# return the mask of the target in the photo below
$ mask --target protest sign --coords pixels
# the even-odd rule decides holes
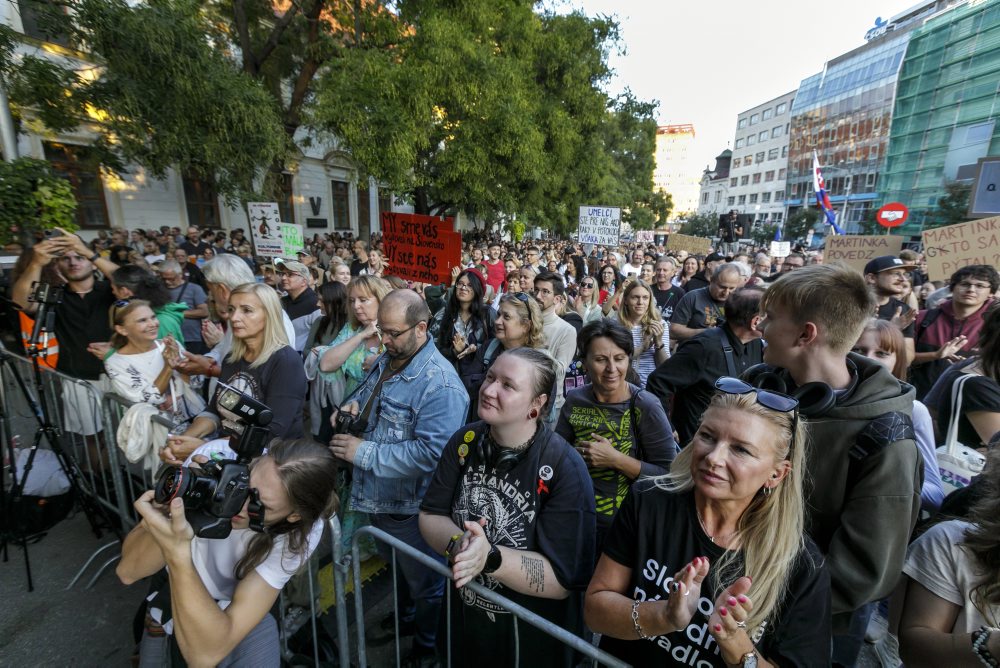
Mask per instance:
[[[770,244],[770,255],[772,258],[777,257],[787,257],[790,253],[790,242],[786,241],[772,241]]]
[[[901,250],[904,237],[897,235],[832,235],[825,238],[824,262],[830,263],[838,261],[862,273],[865,265],[871,260],[881,256],[897,256]]]
[[[711,249],[711,240],[707,238],[676,233],[668,235],[666,249],[668,251],[676,251],[683,250],[693,254],[708,254]]]
[[[303,229],[302,225],[286,223],[280,223],[279,227],[282,244],[282,257],[289,258],[294,258],[297,252],[304,249],[304,242]]]
[[[277,203],[271,202],[252,202],[247,204],[248,214],[252,240],[255,248],[257,256],[271,258],[282,257],[284,249],[281,237],[279,208]]]
[[[996,267],[1000,266],[1000,215],[959,224],[926,230],[922,234],[928,277],[932,280],[947,281],[956,270],[969,265],[982,264]]]
[[[654,243],[655,236],[654,231],[650,230],[641,230],[635,232],[635,239],[637,243]]]
[[[425,283],[451,282],[451,268],[461,263],[461,235],[453,231],[454,219],[442,219],[425,215],[384,212],[380,216],[388,266],[387,273],[409,280]]]
[[[579,217],[578,242],[586,244],[593,244],[613,247],[617,247],[619,243],[621,209],[616,207],[579,206]]]

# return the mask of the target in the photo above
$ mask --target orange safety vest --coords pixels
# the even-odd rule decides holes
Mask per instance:
[[[39,357],[39,361],[40,365],[55,370],[57,364],[59,352],[59,345],[54,333],[50,332],[48,336],[46,348]],[[35,320],[23,312],[19,312],[22,342],[24,347],[27,351],[33,329]]]

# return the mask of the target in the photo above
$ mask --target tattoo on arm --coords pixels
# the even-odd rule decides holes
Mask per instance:
[[[521,556],[521,569],[525,574],[528,586],[538,593],[544,592],[544,563],[542,559],[526,556]]]

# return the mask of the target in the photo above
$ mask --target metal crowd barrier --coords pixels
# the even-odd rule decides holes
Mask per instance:
[[[452,573],[450,569],[384,531],[371,526],[365,526],[357,529],[352,539],[352,559],[354,586],[354,599],[358,648],[358,668],[368,668],[365,640],[364,609],[361,593],[361,582],[359,538],[366,534],[387,544],[392,550],[392,564],[391,575],[393,582],[394,609],[398,609],[398,598],[396,573],[398,551],[452,581]],[[519,622],[523,621],[562,642],[591,661],[614,668],[629,668],[629,665],[599,649],[587,641],[560,627],[541,616],[475,582],[465,584],[480,598],[485,599],[509,612],[514,618],[514,649],[515,661],[519,662]],[[451,643],[450,605],[452,597],[445,594],[445,612],[448,623],[446,627],[448,649],[444,664],[449,668],[452,664],[450,649]],[[396,663],[400,664],[400,640],[397,632],[396,643]]]

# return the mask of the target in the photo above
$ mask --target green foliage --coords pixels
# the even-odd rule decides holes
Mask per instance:
[[[750,236],[756,246],[768,246],[770,242],[774,240],[776,230],[778,229],[778,225],[774,223],[768,223],[754,227],[751,232]]]
[[[69,182],[53,174],[48,162],[31,158],[20,158],[12,162],[0,162],[0,243],[5,243],[19,239],[34,230],[58,227],[71,231],[76,230],[75,219],[76,201]]]
[[[523,221],[517,220],[512,220],[504,224],[513,241],[517,242],[523,240],[526,230],[526,226]]]
[[[717,236],[719,227],[719,219],[717,215],[713,214],[690,214],[687,218],[678,231],[682,234],[711,238]]]
[[[945,195],[939,198],[937,207],[929,212],[923,226],[924,230],[956,224],[969,220],[968,213],[972,185],[969,183],[952,181],[947,183],[945,187]]]
[[[809,207],[803,207],[787,219],[784,225],[783,240],[795,242],[796,241],[804,241],[808,233],[820,219],[821,215],[817,208]]]
[[[880,226],[877,220],[877,209],[871,208],[866,211],[865,215],[859,223],[860,234],[871,235],[887,232],[886,228]]]

